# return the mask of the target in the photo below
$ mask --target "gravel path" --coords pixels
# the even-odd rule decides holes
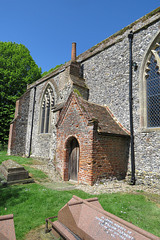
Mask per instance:
[[[91,194],[111,193],[122,192],[132,192],[143,191],[152,194],[156,194],[160,195],[160,185],[155,184],[151,186],[147,185],[137,184],[133,186],[128,184],[128,182],[124,180],[120,181],[116,180],[105,180],[103,184],[101,183],[97,183],[93,186],[91,186],[83,184],[77,184],[76,182],[68,181],[70,182],[65,182],[61,180],[61,179],[55,171],[52,165],[41,164],[39,165],[32,165],[32,167],[36,168],[42,171],[48,175],[49,180],[50,184],[44,183],[44,185],[48,185],[48,187],[59,190],[63,190],[68,189],[66,190],[75,189],[79,189]]]

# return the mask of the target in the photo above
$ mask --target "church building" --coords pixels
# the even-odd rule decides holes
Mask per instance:
[[[72,180],[82,183],[93,185],[98,179],[114,177],[118,179],[124,179],[130,171],[130,126],[129,103],[129,56],[130,58],[128,34],[133,31],[133,60],[139,68],[133,68],[133,84],[132,88],[133,96],[133,117],[135,161],[136,177],[145,182],[149,179],[153,183],[160,178],[160,7],[143,17],[89,49],[80,55],[76,57],[76,43],[72,43],[72,49],[71,60],[49,74],[29,85],[25,94],[18,99],[16,103],[15,116],[10,126],[10,132],[8,146],[8,154],[38,158],[51,163],[65,181]]]

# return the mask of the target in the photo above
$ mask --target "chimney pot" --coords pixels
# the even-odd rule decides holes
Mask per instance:
[[[72,45],[71,59],[72,62],[76,62],[76,42],[73,42]]]

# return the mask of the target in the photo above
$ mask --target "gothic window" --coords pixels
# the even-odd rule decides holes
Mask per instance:
[[[41,108],[41,115],[40,128],[40,132],[43,133],[49,133],[50,131],[51,113],[51,107],[55,106],[54,105],[54,99],[53,90],[50,85],[48,85],[43,96],[43,98]]]
[[[146,109],[147,107],[146,113],[147,127],[150,128],[160,127],[160,42],[159,42],[155,44],[156,45],[152,49],[149,55],[145,70],[146,88]]]

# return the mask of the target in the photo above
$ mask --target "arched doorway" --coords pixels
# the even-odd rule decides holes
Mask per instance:
[[[69,160],[69,179],[71,180],[75,180],[76,182],[78,177],[79,163],[79,146],[78,142],[76,138],[73,138],[70,143]]]

